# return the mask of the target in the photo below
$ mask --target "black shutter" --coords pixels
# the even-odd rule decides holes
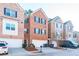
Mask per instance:
[[[4,8],[4,15],[6,15],[6,8]]]
[[[35,27],[34,29],[34,34],[35,32]]]
[[[36,16],[34,16],[34,22],[36,22]]]
[[[42,28],[41,30],[41,35],[42,33]]]
[[[15,17],[17,18],[17,10],[15,13]]]
[[[46,25],[46,21],[45,19],[45,23]]]

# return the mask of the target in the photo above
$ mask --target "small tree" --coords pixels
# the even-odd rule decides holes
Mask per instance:
[[[29,15],[33,12],[30,8],[28,11],[26,9],[24,15],[31,16]]]

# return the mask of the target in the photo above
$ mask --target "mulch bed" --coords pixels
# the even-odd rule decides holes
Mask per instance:
[[[36,51],[39,50],[33,47],[27,47],[26,50],[29,51]]]

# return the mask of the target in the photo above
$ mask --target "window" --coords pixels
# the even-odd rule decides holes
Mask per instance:
[[[6,23],[6,30],[13,30],[11,31],[15,30],[15,25],[13,24]]]
[[[69,34],[69,37],[71,37],[71,34]]]
[[[29,29],[24,29],[24,32],[27,33],[29,32]]]
[[[4,15],[10,16],[10,10],[5,8],[4,9]]]
[[[58,32],[56,32],[56,38],[58,36]]]
[[[39,24],[40,22],[40,16],[39,18]]]
[[[34,28],[34,33],[39,34],[40,34],[40,29],[36,28]]]
[[[70,30],[72,30],[72,27],[70,27]]]
[[[6,30],[10,30],[10,24],[8,23],[6,23]]]
[[[34,17],[34,22],[44,24],[46,24],[46,20],[42,18],[35,16]]]
[[[60,28],[62,28],[62,24],[61,23]]]
[[[61,37],[61,33],[57,32],[56,33],[56,37],[59,38]]]
[[[46,30],[44,30],[44,34],[46,34]]]
[[[41,34],[46,34],[46,30],[41,30]]]
[[[46,20],[41,18],[41,24],[46,24]]]
[[[17,12],[13,10],[10,10],[10,16],[15,17],[17,17]]]
[[[42,34],[44,34],[44,30],[42,30]]]
[[[0,47],[6,46],[6,44],[2,43],[0,43]]]
[[[70,26],[68,26],[68,30],[71,31],[72,29],[72,27]]]
[[[40,28],[39,30],[39,35],[40,33]]]
[[[34,22],[39,23],[40,23],[40,18],[36,16],[34,16]]]
[[[58,29],[58,24],[56,22],[56,26]]]
[[[4,8],[4,15],[14,17],[16,18],[17,16],[17,11],[12,10],[7,8]]]
[[[70,26],[68,26],[68,30],[70,30]]]
[[[24,24],[30,23],[29,22],[29,18],[28,18],[24,20]]]
[[[11,30],[15,30],[15,25],[13,24],[9,25],[11,26]]]

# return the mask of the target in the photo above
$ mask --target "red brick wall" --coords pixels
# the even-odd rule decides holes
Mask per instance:
[[[39,40],[48,40],[48,19],[43,13],[40,9],[39,11],[34,13],[30,16],[29,25],[30,33],[25,35],[28,35],[28,36],[26,36],[27,38],[30,37],[28,38],[32,40],[32,39]],[[40,16],[38,17],[46,19],[46,24],[44,25],[40,23],[36,24],[34,21],[34,16]],[[46,31],[46,35],[36,34],[34,32],[34,28],[37,28],[44,29],[45,27]],[[27,26],[26,24],[26,28],[29,28]]]
[[[30,36],[31,34],[30,39],[43,40],[47,40],[48,38],[48,18],[46,18],[44,14],[39,10],[39,11],[33,14],[33,16],[31,16],[30,21]],[[39,16],[41,18],[45,18],[46,20],[46,25],[40,24],[41,23],[36,24],[34,21],[34,16]],[[34,32],[34,28],[37,28],[44,29],[45,27],[46,31],[46,35],[35,34]]]
[[[16,38],[20,39],[24,39],[24,26],[23,22],[24,18],[24,11],[18,4],[14,3],[0,3],[0,38],[9,38],[18,39]],[[13,20],[18,22],[18,36],[6,35],[2,34],[2,22],[3,18],[4,18],[8,19]],[[4,8],[7,8],[12,9],[17,11],[17,18],[14,18],[9,16],[5,16],[4,13]],[[17,21],[17,20],[18,20],[19,21]]]

